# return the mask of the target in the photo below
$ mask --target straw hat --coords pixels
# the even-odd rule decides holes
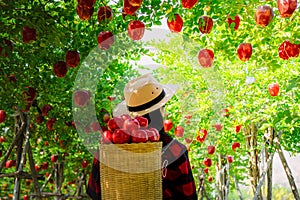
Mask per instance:
[[[124,94],[125,100],[116,106],[116,107],[113,111],[113,116],[119,116],[123,114],[129,114],[133,117],[140,115],[139,116],[149,113],[161,107],[168,102],[170,98],[174,95],[178,88],[178,85],[173,85],[169,84],[165,85],[160,84],[153,76],[152,74],[145,74],[128,82],[124,89]]]

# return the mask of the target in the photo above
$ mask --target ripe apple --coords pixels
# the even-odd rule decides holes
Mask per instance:
[[[94,5],[96,2],[96,0],[77,0],[77,3],[82,6],[89,7],[94,7]]]
[[[129,4],[133,6],[141,6],[143,0],[128,0]]]
[[[116,129],[113,133],[113,143],[118,144],[128,143],[130,140],[130,132],[126,130],[122,129]]]
[[[42,124],[44,120],[44,115],[43,117],[40,113],[36,118],[36,122],[39,124]]]
[[[209,34],[211,31],[213,27],[213,21],[211,17],[205,16],[201,16],[198,21],[198,25],[199,29],[202,34]]]
[[[28,103],[30,103],[31,103],[35,100],[36,96],[36,89],[30,86],[25,87],[27,88],[27,91],[22,91],[22,95],[25,97],[25,101]],[[28,106],[29,107],[28,109],[28,111],[30,107],[32,105],[30,104],[30,106]]]
[[[26,186],[30,186],[31,182],[30,180],[26,180],[25,183],[26,181]]]
[[[163,124],[164,126],[164,130],[165,132],[169,132],[172,128],[173,127],[173,123],[171,119],[166,119],[168,120],[164,120],[164,124]]]
[[[5,137],[4,136],[0,136],[0,143],[6,142],[5,141]]]
[[[236,128],[236,133],[239,133],[242,127],[241,123],[240,125],[237,125]]]
[[[279,12],[281,16],[281,17],[286,18],[292,17],[291,16],[297,7],[297,0],[279,0],[277,1],[278,7]]]
[[[259,6],[256,11],[255,14],[255,16],[256,24],[260,26],[265,27],[271,22],[274,16],[274,15],[273,11],[271,7],[267,5],[263,5],[265,6]]]
[[[6,118],[6,112],[4,110],[0,110],[0,124],[4,122]]]
[[[100,48],[100,49],[104,50],[108,50],[113,44],[114,42],[114,38],[113,34],[109,31],[101,31],[98,36],[98,44]]]
[[[199,1],[197,0],[182,0],[182,7],[185,8],[190,9],[194,7],[194,5]]]
[[[249,43],[242,43],[238,46],[237,51],[237,53],[240,60],[244,61],[248,61],[250,58],[252,54],[252,45]]]
[[[52,118],[48,119],[48,121],[46,122],[46,126],[49,131],[53,131],[53,126],[56,121],[56,118]]]
[[[167,24],[171,32],[181,32],[183,25],[183,20],[179,14],[175,14],[173,17],[173,20],[170,16],[167,20]]]
[[[271,96],[278,96],[279,91],[279,87],[278,83],[272,83],[268,86],[268,90]]]
[[[44,116],[48,116],[48,112],[52,110],[53,108],[51,105],[47,104],[43,106],[41,110],[42,110],[42,115]]]
[[[148,141],[148,136],[146,131],[141,129],[134,129],[136,130],[132,130],[131,137],[131,141],[134,143],[144,143]]]
[[[135,6],[131,4],[131,0],[124,0],[123,5],[123,9],[126,14],[130,15],[134,15],[137,10],[141,7],[141,5],[137,5]]]
[[[128,25],[127,31],[128,29],[128,34],[131,39],[136,41],[141,39],[143,36],[145,31],[145,27],[144,23],[138,20],[132,20]]]
[[[77,106],[82,107],[86,106],[89,102],[91,96],[89,91],[85,90],[77,90],[74,94],[74,102],[76,105]]]
[[[51,158],[51,162],[56,162],[58,159],[58,155],[52,155]]]
[[[293,44],[288,40],[285,41],[280,45],[278,51],[280,59],[281,58],[285,60],[287,60],[291,57],[298,57],[299,53],[299,46],[297,44]]]
[[[203,163],[206,167],[210,167],[212,164],[212,160],[209,158],[205,158],[203,162]]]
[[[174,135],[179,138],[183,136],[184,132],[184,128],[180,126],[176,126],[175,128]]]
[[[130,115],[126,114],[123,114],[119,116],[124,120],[122,121],[124,121],[128,119],[131,119]]]
[[[35,164],[35,169],[38,173],[41,169],[38,165],[39,164]]]
[[[199,51],[198,56],[198,60],[201,66],[205,68],[211,67],[213,63],[214,59],[214,54],[212,50],[208,49],[203,49]]]
[[[10,40],[6,39],[4,40],[3,41],[1,45],[0,43],[0,56],[5,57],[6,57],[11,53],[13,48],[13,44]]]
[[[208,154],[214,154],[215,150],[215,146],[211,145],[207,147]]]
[[[92,122],[90,125],[90,128],[92,132],[97,132],[101,130],[101,127],[98,121],[94,121],[96,122]]]
[[[229,155],[228,154],[227,159],[228,163],[232,163],[233,161],[233,156]]]
[[[23,42],[28,43],[33,40],[35,41],[37,38],[37,33],[35,28],[31,28],[27,26],[24,26],[22,30],[22,34]]]
[[[236,148],[240,148],[240,143],[238,142],[233,142],[232,145],[232,150],[235,151],[236,151]]]
[[[67,72],[68,72],[68,68],[67,67],[66,62],[62,61],[58,61],[58,62],[54,64],[54,72],[56,76],[61,78],[66,76]]]
[[[82,6],[78,4],[76,8],[77,15],[78,15],[81,20],[89,20],[92,16],[94,11],[94,7],[90,7]]]
[[[207,137],[208,133],[207,130],[203,129],[200,129],[198,132],[198,134],[196,138],[198,142],[203,143]]]
[[[112,143],[113,139],[113,135],[112,131],[108,130],[105,130],[102,135],[101,139],[101,143],[104,144],[108,144]]]
[[[212,182],[213,178],[212,176],[209,176],[208,179],[209,182]]]
[[[10,81],[14,82],[15,85],[17,82],[16,75],[14,74],[13,74],[9,75],[9,77]],[[1,55],[1,51],[0,53]]]
[[[193,138],[185,138],[185,142],[188,144],[190,144],[193,140]]]
[[[23,198],[24,200],[28,200],[29,199],[28,195],[24,195]]]
[[[130,131],[136,130],[140,128],[139,121],[136,119],[129,119],[125,120],[123,125],[123,129],[132,132]]]
[[[110,119],[110,115],[107,113],[106,112],[103,116],[103,121],[104,123],[108,123],[108,122]]]
[[[232,18],[228,17],[227,19],[228,27],[231,28],[231,24],[234,23],[234,31],[238,30],[240,23],[240,19],[239,15],[237,15],[234,17],[234,21]]]
[[[7,160],[5,164],[6,169],[7,168],[11,168],[13,165],[13,161],[11,160]]]
[[[69,49],[66,53],[66,65],[72,68],[75,68],[80,62],[80,54],[76,51],[71,51]]]
[[[224,117],[229,117],[230,116],[229,109],[225,108],[222,110],[222,112]]]
[[[205,170],[203,170],[205,174],[208,174],[209,170],[209,168],[207,167],[205,168],[203,169]]]
[[[148,126],[148,119],[144,117],[140,116],[138,116],[134,118],[138,121],[141,128],[147,128]]]
[[[45,141],[44,144],[45,146],[49,146],[49,145],[48,141]]]
[[[150,129],[145,129],[146,133],[147,133],[148,139],[150,142],[155,142],[159,141],[160,137],[159,131],[155,128],[148,128]]]
[[[88,166],[88,162],[86,160],[82,161],[81,165],[82,163],[82,168],[87,168]]]
[[[108,20],[110,21],[112,19],[113,15],[112,9],[108,6],[101,6],[98,10],[97,14],[98,18],[98,22],[101,23],[103,21]]]
[[[222,125],[219,123],[215,124],[214,126],[217,132],[221,131],[222,129]]]
[[[41,169],[44,170],[48,169],[49,165],[48,162],[43,162],[41,165]]]
[[[115,117],[111,118],[108,122],[108,126],[107,124],[109,130],[114,131],[117,129],[118,129],[122,128],[124,124],[124,120],[120,117]]]

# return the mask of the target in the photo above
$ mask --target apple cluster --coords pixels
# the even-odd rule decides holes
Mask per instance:
[[[100,141],[101,144],[108,144],[115,143],[113,144],[136,143],[155,142],[159,142],[160,136],[158,130],[154,128],[150,127],[148,127],[148,119],[140,116],[138,116],[134,118],[131,117],[127,114],[123,114],[123,115],[115,117],[112,118],[108,120],[107,125],[107,130],[104,130]]]

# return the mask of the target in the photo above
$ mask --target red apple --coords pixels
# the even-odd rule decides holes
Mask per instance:
[[[278,96],[279,90],[279,85],[276,83],[272,83],[268,86],[268,90],[271,96]]]
[[[91,133],[91,128],[88,124],[84,129],[84,132],[87,134]]]
[[[24,200],[28,200],[29,198],[29,196],[28,195],[24,195],[23,198]]]
[[[215,150],[215,146],[211,145],[207,147],[208,154],[214,154]]]
[[[212,160],[209,158],[205,158],[203,162],[203,163],[206,167],[210,167],[212,164]]]
[[[54,64],[54,72],[56,76],[61,78],[66,76],[67,72],[68,72],[68,68],[67,67],[66,62],[62,61],[58,61],[58,62]]]
[[[81,20],[89,20],[92,16],[94,11],[94,7],[90,7],[82,6],[78,4],[76,8],[77,15],[78,15]]]
[[[181,32],[183,25],[183,20],[179,14],[175,14],[172,18],[170,16],[167,20],[167,24],[171,32]]]
[[[217,132],[221,131],[222,129],[222,125],[219,123],[215,124],[214,126]]]
[[[128,143],[130,140],[130,132],[126,130],[122,129],[116,129],[113,133],[113,143],[118,144]]]
[[[6,118],[6,112],[4,110],[0,110],[0,124],[4,122]]]
[[[48,162],[43,162],[41,165],[41,169],[44,170],[48,169],[49,165]]]
[[[13,161],[11,160],[7,160],[5,164],[6,169],[7,168],[9,168],[13,167]]]
[[[198,142],[203,143],[207,137],[208,135],[208,134],[207,130],[203,129],[200,129],[198,132],[198,134],[196,138]]]
[[[238,30],[240,23],[240,19],[239,15],[237,15],[234,17],[234,21],[232,18],[228,17],[227,19],[228,27],[231,28],[231,24],[234,23],[234,31]]]
[[[263,5],[265,6],[259,6],[256,11],[255,14],[255,16],[256,24],[260,26],[265,27],[271,22],[274,16],[274,15],[273,11],[271,7],[267,5]]]
[[[287,60],[291,57],[298,57],[299,53],[299,46],[297,44],[293,44],[288,40],[285,41],[280,45],[278,51],[280,59],[281,58],[285,60]]]
[[[144,117],[140,116],[138,116],[134,118],[139,122],[140,127],[145,128],[149,127],[148,126],[148,119]]]
[[[148,137],[148,140],[151,142],[155,142],[159,141],[160,137],[159,131],[155,128],[148,128],[150,129],[145,129]]]
[[[56,118],[52,118],[48,119],[48,121],[46,122],[46,126],[49,131],[53,131],[53,126],[56,121]]]
[[[42,124],[44,120],[44,115],[43,117],[40,113],[36,118],[36,122],[39,124]]]
[[[198,56],[198,60],[201,66],[205,68],[211,67],[214,61],[214,54],[212,50],[208,49],[203,49],[199,51]]]
[[[131,132],[132,131],[140,128],[139,121],[136,119],[127,119],[129,120],[125,120],[123,125],[123,129],[127,130]]]
[[[45,146],[49,146],[49,145],[48,141],[45,141],[44,144]]]
[[[120,117],[115,117],[111,118],[108,122],[108,129],[112,131],[116,131],[114,130],[118,129],[122,128],[124,124],[124,120]]]
[[[13,74],[9,75],[9,77],[10,81],[14,82],[15,85],[17,82],[17,80],[15,74]],[[0,52],[0,54],[1,54],[1,53]]]
[[[89,103],[90,99],[91,96],[89,91],[85,90],[77,90],[74,94],[74,102],[76,106],[83,107],[87,105]]]
[[[230,116],[229,109],[225,108],[222,110],[222,112],[224,117],[229,117]]]
[[[137,130],[133,130],[131,134],[131,141],[134,143],[144,143],[148,141],[148,136],[146,131],[141,129],[135,129]]]
[[[108,122],[110,119],[110,115],[107,113],[106,112],[103,116],[103,121],[104,123],[108,123]]]
[[[281,17],[286,18],[292,17],[291,16],[297,7],[297,0],[279,0],[277,1],[278,7],[279,12],[281,16]]]
[[[89,7],[94,7],[94,6],[96,2],[96,0],[77,0],[77,3],[82,6]]]
[[[130,115],[126,114],[123,114],[119,116],[124,120],[124,121],[128,119],[131,119]]]
[[[6,39],[0,44],[0,56],[5,57],[6,57],[11,53],[13,48],[13,44],[10,40]]]
[[[143,36],[145,31],[145,27],[144,23],[138,20],[132,20],[134,21],[130,21],[129,25],[128,23],[128,29],[127,27],[128,33],[128,34],[131,39],[136,41],[141,39]]]
[[[232,163],[233,161],[233,156],[228,155],[227,158],[228,163]]]
[[[25,101],[28,103],[31,103],[35,100],[36,96],[36,89],[30,86],[27,86],[27,91],[22,91],[22,95],[25,97]],[[30,106],[28,109],[29,111]],[[30,105],[31,107],[31,104]]]
[[[124,0],[123,5],[123,9],[126,14],[130,15],[134,15],[137,10],[142,6],[140,5],[136,5],[136,6],[131,4],[131,0]]]
[[[184,128],[180,126],[176,126],[175,128],[174,135],[179,138],[183,136],[184,132]]]
[[[35,169],[38,173],[41,169],[38,165],[39,164],[35,164]]]
[[[141,6],[143,0],[128,0],[129,4],[133,6]]]
[[[56,162],[58,159],[58,155],[52,155],[51,158],[51,162]]]
[[[5,141],[5,137],[4,136],[0,136],[0,143],[6,142]]]
[[[190,144],[193,140],[193,138],[185,138],[185,142],[188,144]]]
[[[101,31],[98,36],[98,44],[100,48],[100,49],[104,50],[108,50],[113,44],[114,42],[114,38],[113,34],[109,31]]]
[[[101,143],[104,144],[108,144],[112,143],[113,139],[113,135],[112,131],[108,130],[105,130],[102,135],[101,139]]]
[[[133,14],[128,14],[123,10],[125,9],[122,9],[122,16],[123,20],[126,20],[126,16],[128,16],[128,15],[132,17],[132,18],[136,18],[138,16],[133,12]],[[136,7],[128,7],[130,13],[133,11],[130,10],[135,10]]]
[[[24,26],[22,30],[22,34],[23,42],[28,43],[33,40],[36,40],[37,38],[37,33],[35,28],[31,28],[27,26]]]
[[[240,125],[237,125],[236,128],[236,133],[239,133],[242,127],[241,123]]]
[[[97,14],[98,18],[98,22],[101,23],[103,21],[108,20],[110,21],[112,19],[113,15],[112,9],[108,6],[101,6],[98,10]]]
[[[198,21],[198,25],[199,29],[202,34],[209,34],[212,30],[213,26],[213,22],[212,18],[211,18],[207,16],[201,16]]]
[[[71,51],[69,49],[66,53],[66,65],[72,68],[75,68],[80,62],[80,54],[76,51]]]
[[[116,97],[108,96],[107,99],[111,102],[116,99]]]
[[[232,145],[232,150],[235,151],[236,151],[236,148],[240,148],[240,143],[238,142],[233,142]]]
[[[199,1],[197,0],[182,0],[181,3],[182,3],[182,7],[185,8],[190,9],[194,7],[194,5]]]
[[[208,174],[209,170],[209,168],[205,167],[207,168],[203,168],[205,169],[203,170],[205,174]]]
[[[249,43],[242,43],[238,46],[237,51],[237,53],[240,60],[244,61],[248,61],[250,58],[252,54],[252,45]]]
[[[51,105],[47,104],[43,106],[41,110],[42,110],[42,115],[44,116],[48,116],[48,112],[52,110],[53,108]]]
[[[26,180],[25,183],[26,181],[26,186],[30,186],[31,182],[31,180]]]
[[[96,122],[92,122],[90,125],[90,128],[92,132],[97,132],[101,130],[101,127],[98,121],[94,121]]]
[[[81,165],[82,163],[82,168],[87,168],[88,166],[88,162],[86,160],[82,161]]]
[[[208,179],[209,182],[212,182],[213,178],[212,176],[209,176]]]
[[[173,123],[171,119],[166,119],[168,120],[164,120],[164,130],[165,132],[169,132],[172,128],[173,127]]]

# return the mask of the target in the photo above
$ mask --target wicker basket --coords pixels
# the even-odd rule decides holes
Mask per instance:
[[[162,187],[161,164],[161,158],[162,142],[148,142],[146,143],[120,144],[100,144],[100,176],[102,200],[162,200]]]

